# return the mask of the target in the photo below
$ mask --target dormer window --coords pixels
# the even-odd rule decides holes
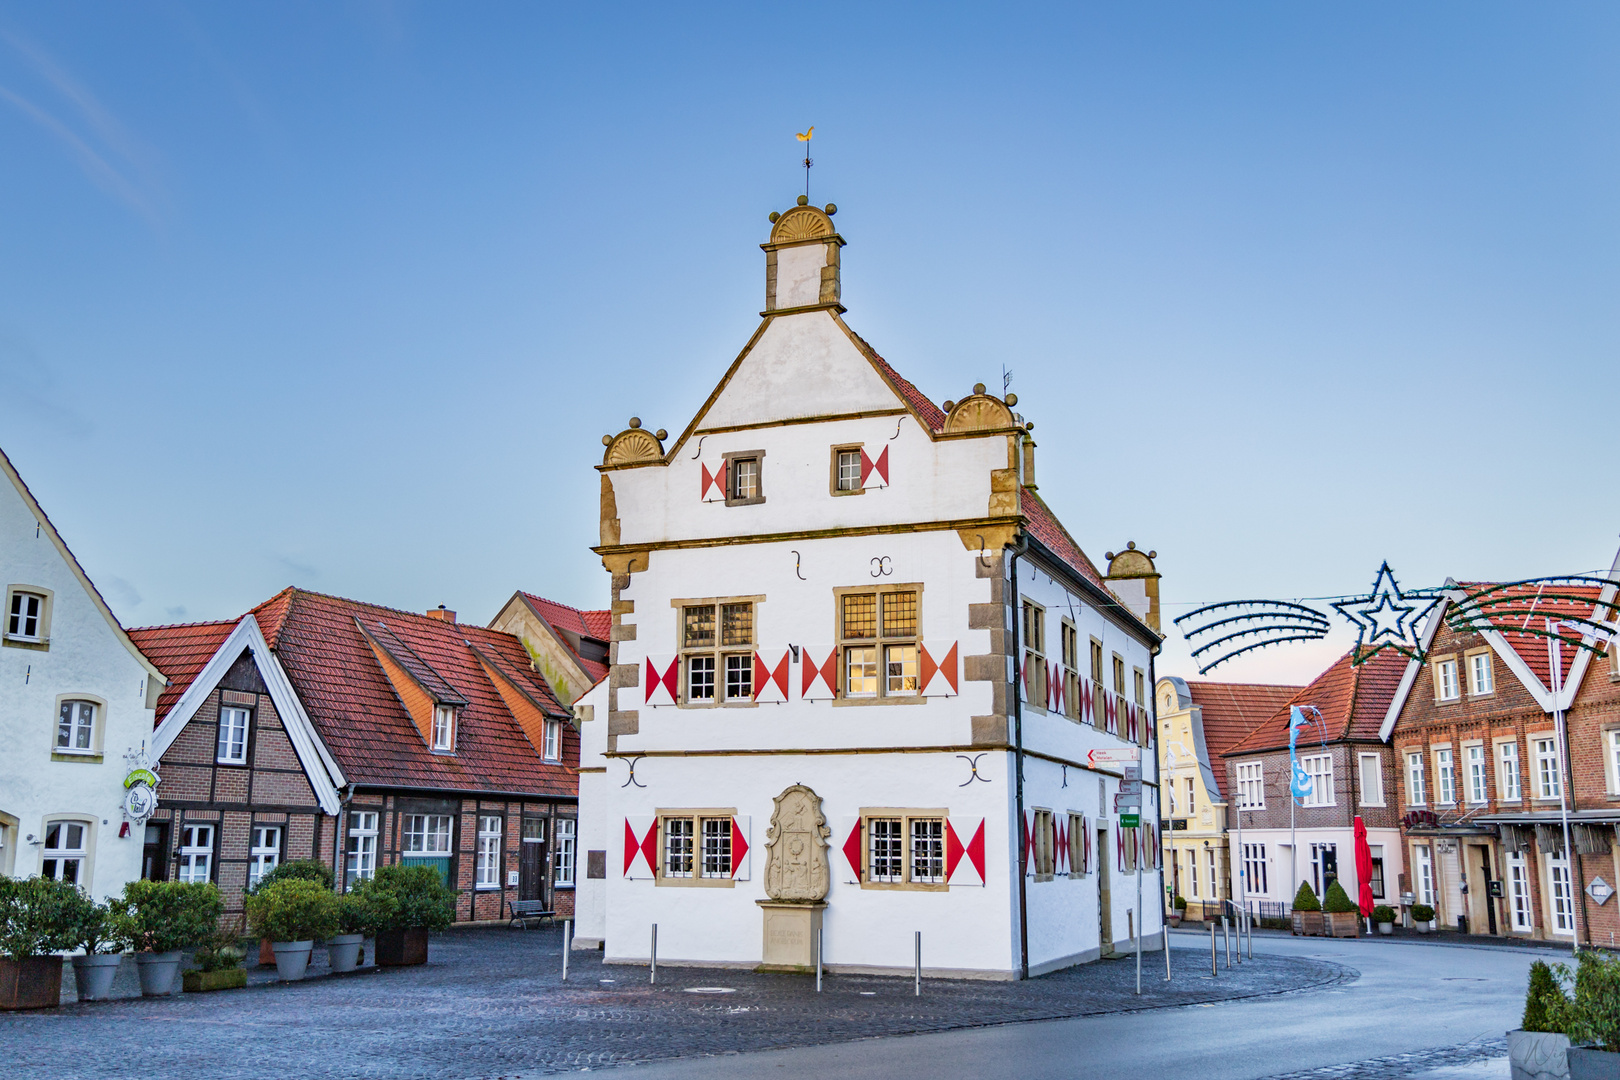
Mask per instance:
[[[432,741],[432,749],[437,752],[452,752],[454,748],[456,715],[454,706],[439,704],[434,707]]]
[[[545,722],[543,737],[543,758],[547,761],[560,761],[561,739],[561,721],[548,718]]]

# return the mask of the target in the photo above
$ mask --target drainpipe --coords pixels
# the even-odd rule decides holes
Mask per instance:
[[[1029,939],[1027,923],[1027,861],[1028,845],[1025,839],[1024,786],[1024,749],[1022,737],[1021,695],[1018,690],[1021,673],[1021,628],[1018,586],[1018,558],[1029,550],[1027,538],[1020,534],[1016,544],[1008,545],[1011,587],[1012,651],[1014,677],[1010,698],[1013,714],[1015,761],[1015,801],[1019,828],[1018,893],[1020,941],[1020,978],[1029,979]]]
[[[341,893],[346,891],[346,866],[343,847],[348,808],[354,794],[354,785],[351,783],[342,790],[338,814],[334,816],[334,859],[333,866],[336,891]]]

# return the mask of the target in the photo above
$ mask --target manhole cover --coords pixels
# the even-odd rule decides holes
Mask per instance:
[[[734,988],[720,987],[687,987],[684,992],[698,994],[728,994],[736,992]]]

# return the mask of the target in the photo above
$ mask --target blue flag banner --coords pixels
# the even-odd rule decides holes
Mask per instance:
[[[1311,796],[1314,786],[1313,778],[1303,770],[1298,760],[1296,750],[1299,729],[1308,723],[1304,710],[1297,706],[1290,706],[1289,744],[1291,772],[1290,790],[1293,797],[1303,799]]]

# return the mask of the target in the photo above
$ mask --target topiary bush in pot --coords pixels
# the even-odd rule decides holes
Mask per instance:
[[[1412,917],[1420,933],[1428,933],[1436,914],[1433,907],[1425,904],[1414,904],[1411,908]]]
[[[1565,963],[1556,965],[1553,970],[1559,984],[1572,986],[1572,993],[1547,997],[1548,1021],[1570,1039],[1567,1054],[1570,1080],[1606,1080],[1620,1074],[1620,958],[1594,949],[1581,952],[1573,974]]]
[[[19,879],[0,876],[0,1010],[54,1007],[60,1002],[62,957],[51,954],[77,947],[78,924],[88,899],[74,884],[38,877]]]
[[[455,891],[446,886],[435,867],[394,864],[380,868],[374,878],[364,883],[361,893],[374,897],[379,906],[381,925],[377,934],[377,963],[381,966],[399,966],[426,963],[428,931],[447,928],[453,920]]]
[[[1335,880],[1330,884],[1323,902],[1322,907],[1325,914],[1325,931],[1333,936],[1340,937],[1352,937],[1359,936],[1360,926],[1360,914],[1358,904],[1350,899],[1339,881]]]
[[[375,935],[389,926],[397,915],[397,902],[392,895],[376,890],[357,889],[338,896],[338,932],[326,942],[331,969],[335,974],[353,971],[360,963],[364,939]]]
[[[287,880],[304,880],[316,882],[331,892],[334,887],[334,873],[330,867],[316,859],[298,859],[281,862],[248,888],[247,895],[251,896],[276,883]],[[260,940],[258,962],[263,966],[274,962],[273,943],[268,937]]]
[[[304,978],[314,941],[334,936],[339,926],[339,907],[336,895],[315,881],[299,878],[288,878],[263,887],[246,899],[246,914],[255,934],[272,941],[278,973],[285,982]]]
[[[1394,908],[1388,905],[1375,905],[1372,914],[1372,919],[1381,935],[1391,935],[1396,915]]]
[[[1324,919],[1321,913],[1321,906],[1308,880],[1300,884],[1292,905],[1292,929],[1295,934],[1308,935],[1321,935],[1324,931]]]
[[[85,952],[72,958],[77,995],[80,1001],[105,1000],[111,996],[111,987],[122,961],[122,953],[130,947],[128,922],[113,912],[109,905],[92,900],[88,894],[82,894],[76,922],[76,942]]]
[[[1551,968],[1546,962],[1537,960],[1530,967],[1525,1006],[1520,1029],[1507,1032],[1510,1070],[1514,1077],[1566,1077],[1570,1074],[1567,1054],[1571,1041],[1558,1028],[1555,1015],[1568,1001]]]
[[[140,969],[142,993],[147,996],[164,996],[172,993],[182,958],[182,950],[207,941],[216,933],[224,902],[213,883],[192,883],[137,880],[126,883],[122,897],[110,902],[114,915],[124,921]]]

